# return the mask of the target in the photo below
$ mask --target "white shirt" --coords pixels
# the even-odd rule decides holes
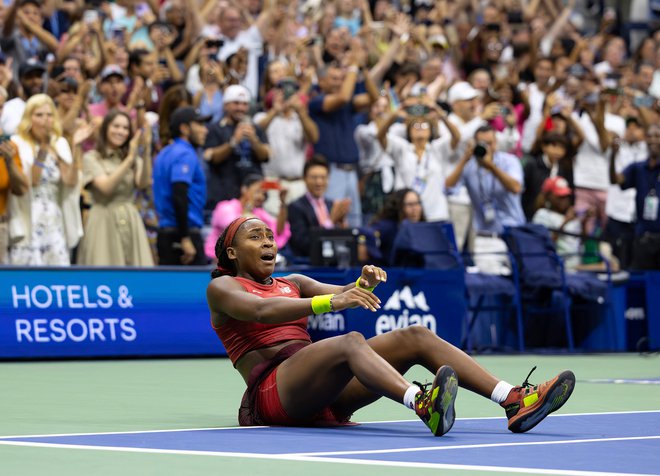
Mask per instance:
[[[448,205],[444,190],[444,186],[447,170],[445,164],[451,152],[449,137],[442,137],[427,144],[423,156],[419,159],[414,149],[413,144],[394,135],[387,135],[387,153],[393,158],[396,168],[395,189],[412,188],[420,195],[424,212],[428,221],[447,220],[449,217]]]
[[[521,146],[524,152],[530,152],[536,138],[537,130],[543,118],[543,107],[545,100],[545,93],[540,90],[536,83],[532,83],[527,87],[529,106],[530,110],[529,115],[523,126]]]
[[[610,149],[602,151],[600,145],[597,130],[589,115],[585,112],[580,116],[574,111],[573,118],[583,130],[584,140],[577,152],[574,165],[574,185],[578,187],[604,191],[608,190],[610,184],[609,175],[609,165]],[[622,117],[609,113],[605,113],[605,129],[621,137],[625,134],[625,121]]]
[[[623,190],[617,184],[609,184],[608,193],[605,209],[607,216],[624,223],[633,223],[636,219],[636,206],[635,202],[636,194],[636,189],[634,188]],[[615,161],[615,169],[617,173],[620,173],[629,165],[636,162],[642,162],[648,158],[648,145],[644,142],[638,142],[634,143],[622,142]]]
[[[367,173],[377,171],[381,172],[381,176],[383,192],[388,193],[394,189],[394,162],[387,152],[383,150],[377,137],[378,129],[376,123],[372,121],[368,124],[362,124],[357,126],[354,133],[354,137],[358,148],[359,156],[359,164],[361,171]]]
[[[3,109],[2,114],[0,117],[0,127],[4,134],[11,135],[15,134],[24,112],[26,103],[23,99],[16,97],[6,102]]]
[[[262,165],[265,175],[284,178],[302,178],[305,160],[306,144],[302,124],[297,114],[293,112],[288,118],[278,113],[272,120],[265,131],[271,151],[270,160]],[[258,123],[267,115],[263,111],[254,116],[254,122]]]

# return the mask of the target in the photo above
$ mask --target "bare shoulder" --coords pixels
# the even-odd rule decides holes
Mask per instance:
[[[222,276],[211,280],[207,287],[207,299],[208,303],[211,308],[219,307],[219,303],[230,294],[239,291],[245,291],[241,284],[232,277],[230,276]]]
[[[295,284],[298,288],[300,290],[311,284],[315,283],[315,280],[309,277],[302,274],[296,274],[298,273],[289,275],[281,277]]]

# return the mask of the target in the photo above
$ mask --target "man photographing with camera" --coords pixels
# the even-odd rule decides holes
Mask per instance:
[[[506,274],[507,262],[505,253],[489,256],[482,253],[500,253],[506,251],[506,245],[499,237],[505,226],[520,226],[526,222],[521,203],[521,195],[524,183],[522,166],[516,156],[503,152],[496,151],[497,138],[494,129],[488,124],[477,129],[473,142],[469,143],[464,154],[452,172],[446,177],[445,187],[453,187],[462,179],[468,191],[473,207],[473,226],[476,232],[474,252],[479,254],[475,259],[475,264],[484,272],[499,274]]]

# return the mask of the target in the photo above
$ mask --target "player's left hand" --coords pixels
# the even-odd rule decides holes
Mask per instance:
[[[383,282],[387,282],[387,275],[386,271],[379,267],[372,265],[365,265],[362,269],[362,273],[360,277],[360,287],[367,288],[374,287]]]

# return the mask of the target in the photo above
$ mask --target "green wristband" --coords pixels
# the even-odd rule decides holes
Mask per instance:
[[[322,314],[333,311],[332,300],[335,294],[329,294],[325,295],[317,295],[312,298],[311,305],[313,313],[317,315]]]
[[[375,288],[375,286],[371,287],[364,287],[360,285],[360,281],[361,277],[359,277],[356,282],[356,287],[363,289],[365,289],[368,291],[373,292],[373,291]]]

